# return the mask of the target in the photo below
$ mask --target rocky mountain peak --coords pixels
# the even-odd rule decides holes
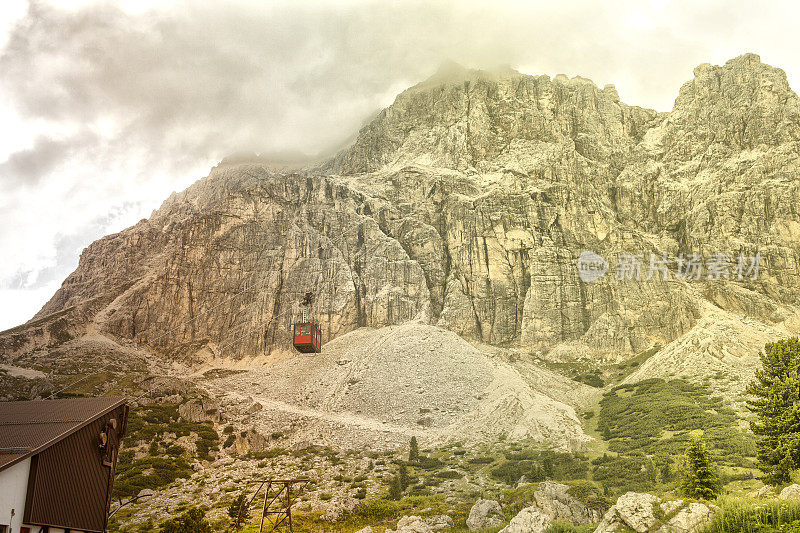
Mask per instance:
[[[694,69],[694,78],[682,86],[669,120],[680,132],[682,149],[689,144],[695,145],[692,153],[713,143],[740,149],[753,149],[760,145],[770,145],[800,139],[800,101],[789,85],[784,71],[761,62],[757,54],[745,54],[728,61],[723,66],[713,66],[707,63],[700,65]]]
[[[361,130],[354,144],[327,164],[324,169],[342,174],[356,174],[412,164],[475,172],[496,170],[505,167],[510,160],[520,160],[543,144],[556,145],[581,152],[590,158],[607,157],[613,152],[623,150],[640,136],[646,123],[656,116],[655,112],[622,104],[613,85],[600,90],[591,80],[579,77],[569,78],[561,74],[555,77],[526,75],[506,67],[488,71],[466,69],[456,65],[447,65],[429,79],[401,93],[392,104]]]

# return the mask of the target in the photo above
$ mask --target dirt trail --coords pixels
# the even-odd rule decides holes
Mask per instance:
[[[416,427],[412,428],[407,426],[388,423],[366,417],[350,412],[334,412],[302,407],[277,400],[262,395],[234,392],[222,387],[208,386],[209,390],[218,396],[239,402],[246,402],[252,400],[259,403],[266,410],[278,411],[304,417],[325,421],[330,423],[351,426],[361,429],[378,432],[401,434],[409,437],[425,435],[432,432]],[[258,375],[255,371],[241,376],[251,378]]]

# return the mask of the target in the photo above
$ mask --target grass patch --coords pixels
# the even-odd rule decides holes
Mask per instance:
[[[569,522],[555,521],[545,530],[545,533],[591,533],[596,529],[596,525],[584,525],[576,526]]]
[[[704,533],[727,533],[735,531],[745,533],[793,533],[800,532],[800,502],[774,500],[768,501],[739,498],[722,497],[716,500],[721,509],[714,517],[710,525]]]

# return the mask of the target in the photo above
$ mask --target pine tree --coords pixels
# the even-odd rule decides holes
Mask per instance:
[[[389,486],[389,490],[388,494],[387,499],[394,500],[400,500],[402,496],[402,488],[399,476],[394,476],[390,482]]]
[[[685,456],[686,464],[683,481],[681,486],[682,490],[688,497],[708,500],[713,498],[720,492],[720,485],[712,463],[710,454],[706,448],[703,440],[698,437],[692,440],[687,448]]]
[[[410,442],[410,446],[408,460],[409,463],[414,464],[419,461],[419,452],[418,443],[416,437],[412,435]]]
[[[398,477],[400,485],[402,490],[405,490],[410,484],[410,480],[408,475],[407,468],[405,464],[401,464],[399,468]]]
[[[790,480],[792,471],[800,467],[800,380],[798,376],[800,369],[800,341],[796,338],[766,344],[764,352],[760,354],[762,368],[756,372],[756,379],[748,387],[747,392],[755,397],[747,405],[757,416],[757,420],[751,422],[752,431],[761,437],[757,444],[758,467],[766,474],[765,481],[771,484],[785,483]]]

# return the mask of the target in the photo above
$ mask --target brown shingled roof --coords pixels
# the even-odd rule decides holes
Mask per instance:
[[[86,398],[7,402],[0,402],[0,471],[55,444],[88,424],[94,420],[125,403],[125,399],[117,397]]]

